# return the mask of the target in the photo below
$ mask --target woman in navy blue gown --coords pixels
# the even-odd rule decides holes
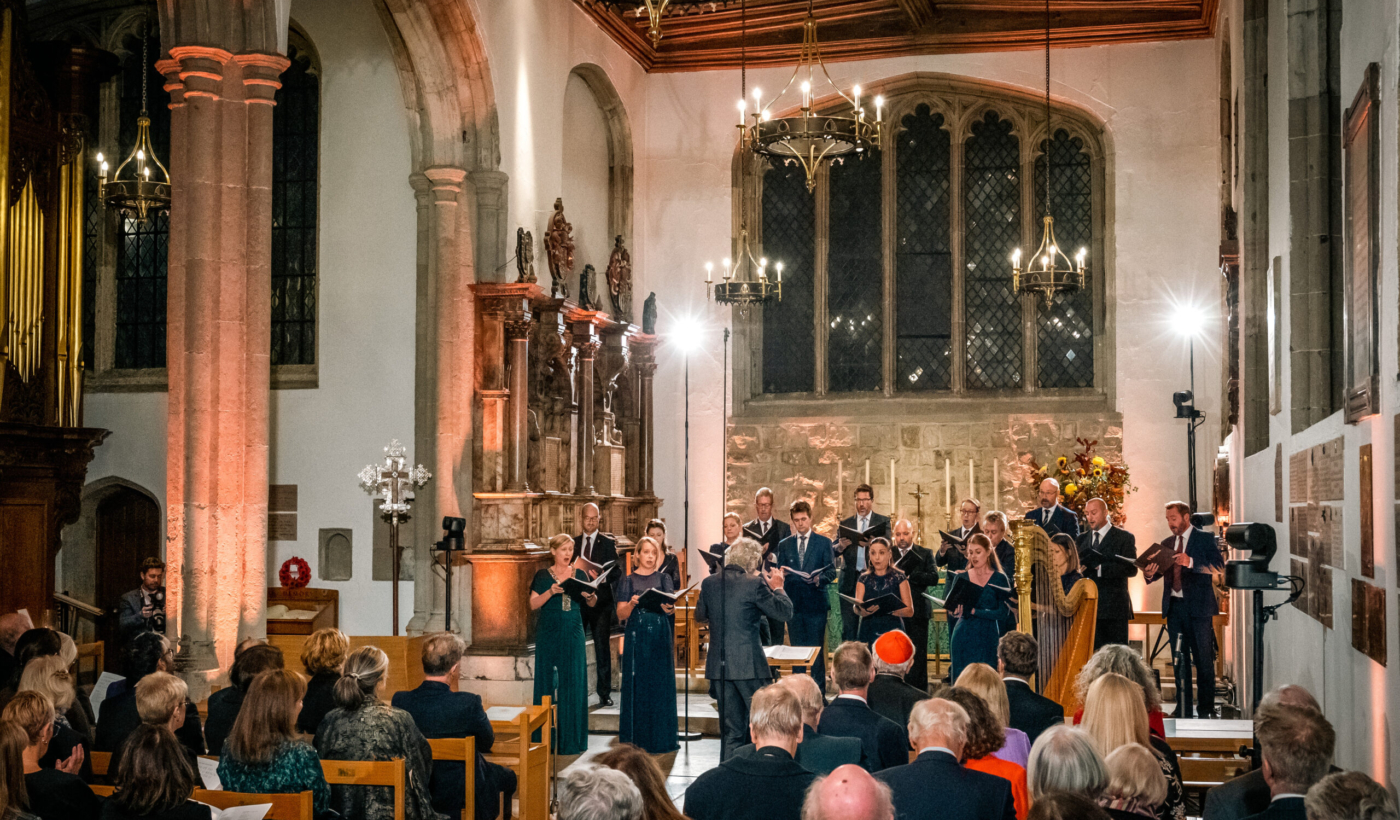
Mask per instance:
[[[1015,595],[1010,581],[1002,571],[989,539],[979,532],[967,540],[966,554],[968,562],[966,571],[958,574],[948,587],[950,593],[956,585],[970,583],[981,589],[975,604],[969,609],[965,607],[950,614],[960,617],[951,640],[951,680],[956,681],[964,668],[974,663],[984,663],[996,669],[998,661],[997,649],[1000,636],[1014,627],[1016,618],[1006,604]]]
[[[640,605],[640,598],[648,589],[676,592],[671,576],[659,570],[664,557],[660,544],[652,537],[644,537],[638,542],[635,553],[636,569],[620,580],[616,588],[617,616],[625,625],[621,659],[621,710],[619,726],[619,742],[634,744],[652,754],[661,754],[678,749],[673,621],[674,606],[662,604],[659,611]]]
[[[881,635],[892,630],[903,628],[903,619],[914,615],[910,586],[905,573],[893,567],[891,546],[885,538],[873,538],[867,548],[867,571],[859,577],[856,587],[856,599],[862,602],[874,600],[888,594],[900,599],[903,606],[893,611],[878,613],[858,605],[852,609],[860,618],[857,637],[859,641],[871,644]]]

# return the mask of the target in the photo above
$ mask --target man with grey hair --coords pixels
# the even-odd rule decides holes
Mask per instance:
[[[796,759],[799,765],[819,775],[825,775],[845,764],[860,764],[863,747],[859,738],[820,735],[817,729],[825,704],[823,694],[811,676],[806,674],[794,674],[779,679],[775,685],[783,687],[794,694],[801,706],[803,723],[802,736],[797,749]],[[735,756],[742,756],[756,747],[751,744],[737,751]]]
[[[1058,792],[1076,794],[1096,800],[1109,783],[1109,774],[1105,762],[1098,752],[1092,738],[1080,728],[1062,724],[1048,728],[1032,746],[1027,767],[1028,785],[1033,799],[1038,799],[1044,795]]]
[[[894,820],[892,791],[888,784],[879,781],[857,765],[840,766],[828,776],[818,778],[808,791],[802,807],[801,820]]]
[[[1279,704],[1261,707],[1255,714],[1255,733],[1262,750],[1262,774],[1270,789],[1270,804],[1264,811],[1250,816],[1254,820],[1306,820],[1305,797],[1309,789],[1328,774],[1335,746],[1335,733],[1332,726],[1317,710]]]
[[[696,621],[710,624],[710,644],[706,662],[706,677],[710,685],[710,695],[719,702],[721,726],[721,760],[726,759],[747,742],[750,702],[757,691],[772,680],[760,635],[760,623],[765,616],[785,622],[793,616],[793,603],[784,590],[784,573],[780,566],[760,575],[762,547],[752,539],[741,538],[725,553],[725,569],[703,580],[695,615]]]
[[[1304,801],[1308,820],[1400,820],[1400,815],[1394,795],[1360,771],[1331,773],[1309,789]]]
[[[804,794],[816,776],[796,762],[795,755],[803,728],[802,709],[796,696],[784,686],[769,685],[756,692],[752,698],[749,728],[754,740],[754,749],[741,755],[736,754],[697,778],[685,792],[684,814],[693,820],[800,820]]]
[[[1015,811],[1010,781],[997,776],[964,768],[960,763],[970,721],[967,712],[958,704],[940,697],[917,702],[910,716],[908,734],[919,755],[913,762],[876,773],[875,778],[891,787],[894,804],[899,820],[1015,820]]]
[[[625,773],[610,768],[588,765],[572,769],[560,778],[558,788],[559,804],[557,820],[640,820],[643,808],[642,797],[638,788]]]
[[[1076,540],[1079,535],[1079,522],[1075,513],[1060,503],[1060,484],[1053,478],[1046,478],[1039,484],[1038,497],[1039,506],[1027,512],[1025,518],[1040,526],[1050,535],[1063,533]]]
[[[1265,811],[1271,803],[1271,791],[1261,769],[1255,769],[1207,791],[1203,812],[1203,820],[1238,820]],[[1321,713],[1320,705],[1307,689],[1299,685],[1289,684],[1272,689],[1262,697],[1258,709],[1263,709],[1270,706],[1283,705],[1309,709]],[[1332,772],[1341,771],[1333,767]]]

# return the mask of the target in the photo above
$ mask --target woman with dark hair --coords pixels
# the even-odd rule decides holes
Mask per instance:
[[[125,752],[115,772],[113,795],[104,802],[100,820],[212,820],[210,807],[190,799],[196,784],[195,770],[189,763],[183,746],[166,727],[143,723],[131,733],[123,747]]]
[[[299,674],[282,668],[261,673],[250,683],[248,692],[225,744],[218,766],[219,779],[226,790],[256,794],[313,792],[316,817],[324,817],[329,809],[330,793],[315,747],[296,738],[295,722],[301,708],[306,685]]]
[[[1073,585],[1083,577],[1078,552],[1077,546],[1071,537],[1063,533],[1058,533],[1050,538],[1050,553],[1055,571],[1060,575],[1064,593],[1068,594]]]
[[[652,519],[647,523],[644,535],[653,538],[660,546],[664,559],[660,567],[660,572],[670,577],[673,585],[673,589],[683,589],[678,557],[670,548],[666,541],[666,524],[660,519]]]
[[[241,706],[254,679],[263,672],[285,668],[282,649],[264,644],[252,644],[235,651],[234,662],[230,670],[230,686],[210,695],[204,729],[206,743],[210,755],[221,756],[225,742],[240,712]]]
[[[685,816],[678,811],[665,786],[665,777],[653,756],[633,744],[621,743],[594,758],[592,762],[600,766],[620,771],[631,779],[641,793],[642,803],[642,813],[639,820],[686,820]]]
[[[1010,782],[1017,820],[1026,820],[1030,802],[1025,768],[1015,763],[993,756],[1005,744],[1005,732],[985,700],[970,690],[959,686],[941,688],[935,696],[958,704],[968,713],[969,721],[963,755],[965,768],[998,776]]]
[[[25,810],[28,800],[24,771],[23,755],[28,743],[27,733],[13,722],[0,722],[0,820],[40,820]]]
[[[0,683],[0,709],[19,691],[21,676],[26,665],[35,658],[60,655],[62,645],[59,632],[46,627],[25,630],[16,642],[13,655],[14,661],[13,671],[9,678]]]
[[[297,728],[300,733],[314,736],[322,720],[335,707],[333,690],[340,677],[342,666],[350,650],[349,640],[341,630],[333,627],[318,629],[309,636],[303,646],[300,657],[303,667],[310,678],[303,701],[302,709],[297,721]]]
[[[904,627],[904,618],[913,616],[914,612],[911,589],[906,574],[893,566],[893,556],[890,542],[884,538],[876,537],[868,544],[866,559],[867,571],[860,575],[856,584],[855,597],[859,603],[853,605],[853,610],[859,619],[857,640],[872,646],[875,640],[885,633]],[[867,601],[873,601],[887,595],[892,595],[901,601],[902,606],[894,610],[882,612],[862,606]]]
[[[174,651],[165,635],[153,632],[142,632],[134,636],[124,652],[125,688],[118,694],[109,696],[103,702],[97,726],[94,750],[104,752],[116,752],[126,737],[143,722],[137,708],[136,686],[145,677],[156,672],[172,672],[174,668]],[[193,703],[187,701],[184,720],[175,734],[192,756],[204,755],[205,751],[204,735],[198,710]]]
[[[617,617],[625,626],[621,664],[621,701],[619,739],[622,743],[634,743],[653,754],[663,754],[678,749],[675,688],[674,637],[672,621],[673,605],[663,605],[659,611],[640,606],[641,595],[654,588],[667,593],[675,591],[670,577],[659,570],[662,559],[662,549],[659,542],[650,537],[643,537],[635,547],[635,571],[619,580],[616,591]]]
[[[409,714],[384,702],[382,696],[387,684],[388,656],[377,647],[365,646],[351,653],[343,665],[343,673],[334,690],[337,707],[324,718],[315,737],[315,746],[321,760],[385,761],[403,758],[408,780],[404,804],[406,820],[439,820],[432,806],[428,782],[432,761],[431,749]],[[345,817],[360,820],[392,820],[394,816],[394,796],[392,787],[336,785],[331,788],[330,807]]]
[[[984,663],[995,668],[998,662],[997,647],[1002,634],[1014,627],[1015,617],[1006,604],[1014,595],[1011,582],[1001,570],[998,559],[987,536],[977,532],[967,539],[966,550],[967,568],[948,583],[947,594],[952,595],[960,586],[972,584],[975,601],[971,606],[959,606],[948,613],[950,620],[957,618],[951,642],[951,680],[956,681],[964,668],[973,663]]]

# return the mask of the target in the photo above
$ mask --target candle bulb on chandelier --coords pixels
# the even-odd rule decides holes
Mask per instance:
[[[1016,248],[1013,252],[1011,259],[1013,263],[1013,266],[1019,268],[1021,256],[1021,252],[1020,248]]]
[[[706,275],[706,279],[705,281],[707,285],[712,284],[713,263],[709,262],[705,262]]]
[[[883,96],[877,95],[875,99],[876,113],[876,123],[878,124],[882,123],[882,110],[884,102]]]
[[[747,107],[746,109],[746,101],[741,98],[738,102],[737,106],[739,114],[739,124],[742,128],[745,124]]]
[[[782,282],[783,263],[780,261],[775,264],[777,275],[777,282],[780,283]]]
[[[802,100],[802,109],[806,110],[810,108],[810,97],[811,87],[810,82],[805,81],[801,84]]]
[[[1087,249],[1082,247],[1081,246],[1076,255],[1076,262],[1079,268],[1082,270],[1084,266],[1084,262],[1087,255]]]
[[[853,94],[854,98],[853,103],[853,107],[858,111],[860,107],[861,88],[858,84],[853,87]]]
[[[758,275],[760,279],[766,281],[767,278],[766,271],[768,261],[765,256],[759,259],[759,268]]]
[[[732,277],[731,267],[731,260],[725,257],[722,261],[724,271],[723,278],[726,282]]]

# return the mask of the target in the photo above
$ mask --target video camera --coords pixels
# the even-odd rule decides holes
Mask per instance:
[[[1225,532],[1225,541],[1234,549],[1251,553],[1247,559],[1227,561],[1225,571],[1225,583],[1228,588],[1246,590],[1269,590],[1280,589],[1281,575],[1270,570],[1269,566],[1277,548],[1275,531],[1271,526],[1260,523],[1237,523],[1229,526]]]

